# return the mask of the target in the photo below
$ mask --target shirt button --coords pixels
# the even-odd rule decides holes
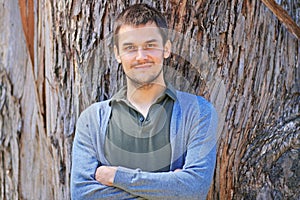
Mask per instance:
[[[144,117],[142,116],[140,116],[139,121],[142,122],[144,121]]]

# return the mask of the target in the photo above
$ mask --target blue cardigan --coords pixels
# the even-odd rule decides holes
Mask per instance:
[[[92,200],[95,199],[173,199],[205,199],[209,190],[214,172],[216,155],[217,133],[217,115],[213,105],[201,97],[184,92],[176,91],[177,98],[173,108],[170,129],[170,138],[172,151],[171,160],[170,172],[146,172],[139,169],[130,169],[119,166],[114,178],[113,187],[106,186],[101,184],[95,180],[95,172],[98,166],[103,165],[109,165],[104,155],[105,134],[111,111],[109,100],[92,104],[86,110],[82,112],[78,120],[73,144],[72,157],[71,182],[71,196],[73,200],[80,199]],[[179,168],[183,170],[179,172],[171,172]]]

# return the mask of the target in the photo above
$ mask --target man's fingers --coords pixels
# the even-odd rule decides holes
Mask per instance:
[[[178,169],[174,170],[174,172],[179,172],[183,170],[181,169]]]

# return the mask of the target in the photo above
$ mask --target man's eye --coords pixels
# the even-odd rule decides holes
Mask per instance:
[[[124,48],[126,51],[130,51],[135,50],[135,47],[133,46],[127,46]]]
[[[145,46],[148,48],[154,48],[156,45],[152,43],[150,43]]]

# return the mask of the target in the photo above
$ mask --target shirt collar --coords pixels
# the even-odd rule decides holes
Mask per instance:
[[[167,85],[167,87],[165,91],[165,92],[169,97],[175,101],[177,100],[177,94],[176,89],[173,87],[174,86],[169,83],[165,84]]]
[[[116,94],[112,96],[111,101],[117,101],[115,102],[123,101],[127,101],[125,102],[129,101],[127,99],[126,93],[127,95],[127,87],[125,86],[121,88]],[[177,100],[177,96],[176,89],[169,83],[167,83],[166,86],[165,94],[169,96],[172,100],[176,101]]]
[[[127,92],[127,87],[125,86],[123,86],[116,94],[112,96],[111,101],[116,101],[127,100],[126,94]]]

